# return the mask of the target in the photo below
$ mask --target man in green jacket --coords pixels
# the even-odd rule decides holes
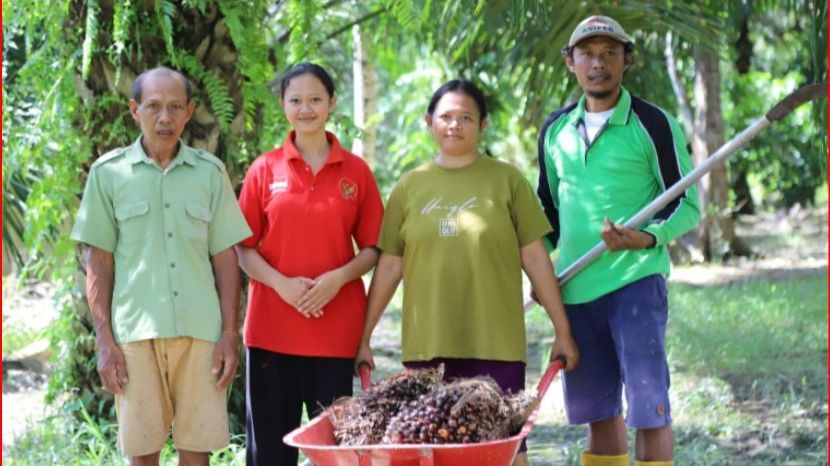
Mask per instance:
[[[572,424],[589,424],[589,449],[581,455],[584,466],[628,465],[626,424],[636,430],[636,465],[662,466],[672,464],[673,444],[669,398],[669,371],[665,353],[664,337],[668,312],[665,279],[671,267],[666,243],[694,227],[699,221],[698,197],[693,186],[636,230],[621,225],[692,169],[684,137],[677,121],[657,106],[633,96],[621,85],[624,73],[632,63],[633,42],[616,20],[603,16],[592,16],[579,23],[563,51],[565,62],[585,93],[577,103],[556,111],[547,118],[539,137],[540,175],[538,193],[554,231],[546,239],[549,250],[559,247],[557,270],[564,270],[602,239],[609,249],[562,288],[563,299],[581,357],[579,366],[563,376],[567,414]],[[622,395],[626,396],[627,412],[623,420]]]
[[[195,108],[190,82],[180,73],[163,67],[142,73],[136,80],[129,103],[130,113],[141,129],[141,135],[132,145],[114,150],[96,160],[90,170],[72,238],[87,245],[87,296],[95,328],[98,350],[98,371],[104,388],[115,395],[119,446],[133,465],[159,465],[159,454],[172,430],[181,465],[208,465],[209,452],[227,446],[229,438],[225,389],[234,377],[238,364],[238,312],[240,277],[234,245],[251,234],[239,208],[222,161],[207,152],[188,147],[179,139]]]

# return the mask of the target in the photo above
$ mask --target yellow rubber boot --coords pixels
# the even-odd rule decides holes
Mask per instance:
[[[673,461],[635,461],[635,466],[672,466],[674,465]]]
[[[586,451],[581,454],[581,462],[582,466],[629,466],[629,461],[628,454],[614,455],[595,455]]]

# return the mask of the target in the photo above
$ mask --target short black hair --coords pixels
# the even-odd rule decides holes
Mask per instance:
[[[566,45],[562,47],[561,52],[563,56],[567,56],[572,58],[573,49],[578,45],[578,43],[571,46]],[[633,53],[635,48],[633,42],[620,42],[624,48],[624,54],[629,54]]]
[[[283,98],[291,79],[295,77],[307,74],[310,74],[319,79],[326,89],[330,97],[334,97],[335,93],[335,86],[334,81],[330,74],[321,66],[315,63],[307,62],[303,62],[291,68],[283,77],[280,83],[280,97]]]
[[[484,93],[473,82],[462,79],[454,79],[445,83],[436,90],[433,94],[428,105],[427,113],[432,116],[438,103],[443,96],[450,92],[460,92],[472,98],[476,103],[478,107],[480,115],[480,120],[485,120],[488,114],[487,112],[486,99]]]
[[[143,82],[146,78],[146,77],[155,72],[163,72],[180,78],[185,85],[186,97],[188,104],[191,100],[194,92],[194,85],[184,74],[176,70],[167,67],[161,66],[142,72],[136,79],[133,85],[131,93],[131,98],[140,104],[141,103],[143,88]]]

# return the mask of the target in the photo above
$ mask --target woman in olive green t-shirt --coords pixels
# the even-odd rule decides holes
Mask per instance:
[[[367,363],[374,368],[370,339],[373,330],[402,279],[404,283],[402,334],[402,358],[406,367],[427,367],[445,363],[445,378],[490,375],[506,390],[523,390],[526,350],[521,270],[527,273],[539,299],[553,323],[556,336],[551,357],[565,356],[567,371],[575,367],[578,357],[551,262],[542,241],[550,227],[529,184],[520,171],[511,165],[482,156],[478,148],[479,137],[488,124],[485,100],[480,90],[470,81],[452,80],[433,93],[425,119],[439,148],[439,153],[434,159],[404,175],[389,196],[377,247],[382,251],[369,291],[366,322],[355,364]],[[526,456],[522,453],[515,464],[526,462]]]

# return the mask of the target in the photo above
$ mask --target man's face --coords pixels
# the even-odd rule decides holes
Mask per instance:
[[[623,44],[611,38],[603,36],[594,36],[579,42],[574,47],[571,55],[565,57],[566,63],[571,72],[575,75],[584,92],[590,97],[598,99],[604,99],[615,95],[621,84],[624,72],[630,63],[630,57],[625,54]]]
[[[160,71],[146,75],[143,83],[140,103],[132,99],[129,103],[131,116],[139,123],[143,135],[142,142],[145,149],[150,157],[161,156],[167,157],[174,154],[177,148],[178,141],[186,125],[193,113],[195,106],[193,102],[188,102],[185,84],[179,76],[168,72]]]

